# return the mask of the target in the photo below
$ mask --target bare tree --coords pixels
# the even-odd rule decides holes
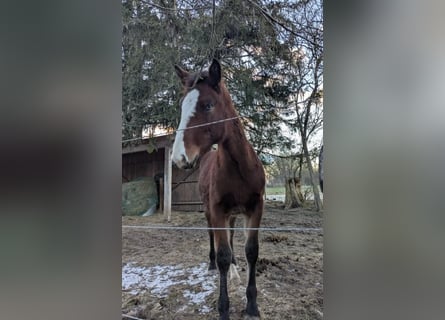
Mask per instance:
[[[301,161],[301,155],[289,157],[277,157],[275,161],[276,166],[279,174],[282,178],[284,182],[285,188],[285,209],[295,208],[298,207],[302,207],[304,199],[301,190],[301,167],[300,169]],[[297,172],[300,172],[300,176],[298,176]]]
[[[305,36],[295,44],[300,48],[296,62],[291,64],[297,82],[294,88],[293,100],[296,116],[295,123],[301,139],[302,152],[308,169],[312,186],[314,197],[315,207],[317,211],[321,210],[323,206],[320,196],[318,185],[311,158],[311,153],[309,149],[309,142],[312,136],[322,127],[323,121],[322,105],[323,99],[323,31],[320,22],[322,19],[321,4],[317,1],[308,1],[300,14],[303,19],[303,23],[299,32]]]
[[[310,150],[311,140],[318,131],[322,128],[323,122],[322,104],[323,100],[323,27],[322,2],[318,0],[308,0],[286,5],[283,3],[265,8],[260,8],[261,13],[280,33],[280,37],[286,40],[287,47],[281,61],[276,67],[280,68],[280,79],[286,83],[286,97],[282,102],[281,109],[285,114],[292,111],[296,117],[282,116],[282,121],[297,132],[301,140],[301,153],[308,170],[314,196],[316,211],[321,210],[323,206],[312,161],[313,150]]]

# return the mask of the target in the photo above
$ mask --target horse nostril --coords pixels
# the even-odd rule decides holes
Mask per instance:
[[[183,162],[183,164],[182,168],[185,169],[189,169],[190,165],[188,162]]]
[[[188,161],[186,157],[186,155],[181,155],[177,158],[172,160],[174,166],[175,166],[180,169],[190,169],[194,168],[197,159],[196,158],[191,162]]]
[[[172,162],[174,166],[180,169],[182,169],[188,166],[189,164],[184,155],[180,155],[178,158],[174,159],[172,159]]]

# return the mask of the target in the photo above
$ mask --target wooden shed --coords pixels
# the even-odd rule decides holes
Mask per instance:
[[[171,156],[171,151],[174,139],[174,135],[166,135],[134,142],[122,148],[122,182],[128,182],[140,177],[153,177],[156,181],[158,186],[159,210],[163,211],[166,216],[170,216],[171,210],[176,211],[202,211],[203,208],[199,193],[197,180],[198,180],[199,171],[198,167],[189,171],[185,170],[181,170],[172,165]]]

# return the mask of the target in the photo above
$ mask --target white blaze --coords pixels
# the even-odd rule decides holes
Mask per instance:
[[[181,108],[181,119],[175,139],[173,147],[172,156],[172,160],[177,164],[182,163],[182,156],[184,156],[187,162],[191,162],[188,158],[185,150],[184,139],[184,130],[187,126],[191,117],[193,116],[196,110],[196,107],[199,96],[199,92],[197,89],[193,89],[184,97]]]

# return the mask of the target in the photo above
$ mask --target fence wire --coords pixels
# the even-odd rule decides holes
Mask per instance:
[[[171,131],[170,130],[168,134],[172,134],[177,132],[179,131],[183,131],[192,129],[211,125],[224,122],[241,118],[244,118],[244,116],[235,116],[237,117],[233,117],[215,121],[197,125]],[[139,138],[134,138],[130,139],[122,140],[122,143],[139,140],[146,139],[143,137],[137,137]],[[160,135],[158,136],[163,136],[164,134]],[[147,139],[149,138],[151,137],[147,137]],[[155,136],[152,137],[156,137],[156,134]]]
[[[138,318],[130,315],[124,314],[122,314],[122,318],[126,318],[136,320],[146,320],[144,319]]]
[[[122,225],[122,228],[135,229],[158,230],[203,230],[207,231],[212,230],[218,230],[241,231],[245,231],[254,230],[258,231],[279,232],[322,232],[323,230],[322,228],[308,227],[261,227],[255,228],[245,227],[247,228],[241,227],[197,227],[193,226],[189,227],[183,226],[174,226],[152,225],[144,226],[126,225]]]

